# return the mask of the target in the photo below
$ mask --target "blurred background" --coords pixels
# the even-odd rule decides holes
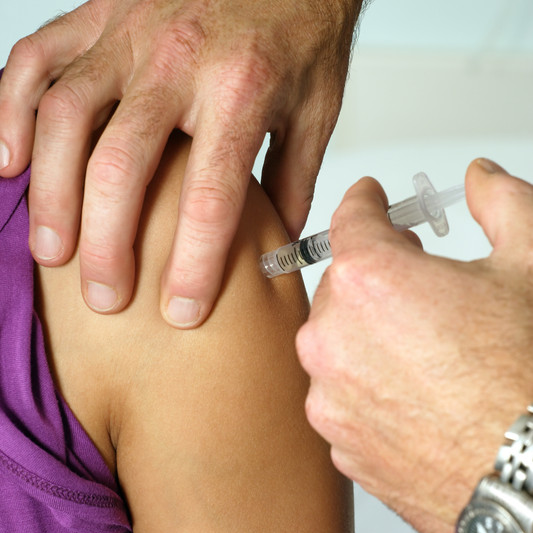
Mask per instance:
[[[413,195],[412,175],[425,170],[438,190],[461,183],[468,163],[477,157],[484,156],[495,160],[513,174],[532,181],[533,175],[533,1],[526,0],[374,0],[363,15],[358,41],[355,47],[342,111],[319,176],[314,204],[303,235],[308,235],[328,228],[331,216],[350,185],[364,175],[371,175],[382,183],[392,203]],[[471,218],[464,202],[448,209],[450,235],[438,240],[426,226],[417,230],[428,252],[463,260],[475,259],[490,254],[490,247],[482,232]],[[11,46],[18,40],[61,12],[70,10],[82,2],[70,0],[19,0],[2,6],[0,22],[0,63],[5,64]],[[392,532],[413,533],[412,529],[373,498],[355,487],[356,525],[358,533]],[[324,262],[303,270],[303,276],[311,298],[328,263]],[[261,155],[256,165],[255,174],[260,175]]]

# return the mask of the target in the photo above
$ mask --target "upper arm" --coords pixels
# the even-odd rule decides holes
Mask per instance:
[[[198,329],[183,331],[172,329],[162,320],[159,310],[159,277],[171,245],[177,212],[180,182],[186,160],[182,137],[173,140],[150,188],[136,248],[137,286],[134,299],[126,310],[115,316],[99,316],[86,309],[75,289],[65,288],[65,278],[76,278],[67,272],[61,283],[66,299],[74,289],[77,296],[68,313],[45,309],[52,342],[56,377],[67,400],[103,453],[111,456],[116,448],[116,470],[132,513],[135,532],[196,532],[350,532],[351,485],[335,471],[330,461],[328,447],[311,429],[305,418],[304,402],[309,383],[298,363],[294,346],[295,333],[307,314],[307,300],[299,275],[266,280],[257,267],[260,254],[283,243],[284,233],[262,190],[252,182],[239,231],[231,250],[221,294],[209,319]],[[43,291],[50,291],[59,283],[56,269],[44,272]]]

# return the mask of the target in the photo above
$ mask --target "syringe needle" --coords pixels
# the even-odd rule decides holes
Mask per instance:
[[[390,206],[387,212],[389,219],[396,230],[401,231],[418,225],[425,222],[429,223],[437,236],[445,236],[449,229],[444,209],[460,200],[464,197],[464,185],[459,185],[437,193],[425,173],[419,173],[412,178],[417,195]],[[265,276],[270,278],[295,271],[307,266],[331,257],[331,248],[329,240],[329,229],[306,238],[285,245],[275,250],[262,255],[260,259],[260,267]]]

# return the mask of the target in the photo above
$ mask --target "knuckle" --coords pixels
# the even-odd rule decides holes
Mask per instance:
[[[324,323],[316,320],[307,323],[298,334],[296,339],[298,356],[302,367],[311,377],[319,380],[339,380],[343,378],[345,371],[342,358],[338,357],[336,349],[336,339],[332,338],[328,333],[328,328],[324,327]]]
[[[37,66],[42,66],[46,58],[46,54],[42,39],[38,31],[17,41],[11,50],[9,58],[11,62],[15,62],[19,64],[27,65],[28,67]]]
[[[321,360],[318,356],[319,351],[318,347],[320,343],[317,338],[317,332],[316,327],[312,322],[308,322],[303,326],[301,327],[296,336],[296,348],[301,365],[308,374],[313,375],[317,373],[317,363]]]
[[[275,76],[275,71],[273,72],[271,63],[268,58],[259,54],[254,49],[230,60],[224,70],[226,75],[222,78],[222,88],[229,90],[233,90],[237,95],[242,88],[250,87],[254,89],[267,85]]]
[[[350,309],[350,312],[357,314],[365,307],[365,303],[370,302],[377,296],[377,281],[378,277],[377,270],[381,267],[372,264],[372,259],[366,260],[363,253],[355,254],[343,253],[335,258],[331,265],[328,268],[328,278],[330,290],[331,304],[331,309],[333,313],[338,312],[338,309]]]
[[[330,454],[332,462],[336,469],[340,472],[349,477],[353,478],[352,470],[353,472],[352,464],[344,452],[342,452],[338,447],[332,446]]]
[[[210,286],[213,281],[213,273],[212,269],[205,273],[203,269],[197,268],[197,262],[193,260],[190,268],[181,262],[179,266],[172,267],[169,278],[175,288],[181,287],[186,288],[187,294],[199,294],[205,292],[205,288]]]
[[[377,297],[387,291],[397,283],[397,273],[409,269],[411,265],[404,265],[406,260],[401,250],[385,241],[380,241],[366,247],[358,247],[337,255],[328,270],[332,290],[341,300],[346,293],[353,295],[357,293]]]
[[[350,300],[350,304],[361,305],[365,300],[368,295],[367,286],[369,284],[368,275],[370,274],[363,269],[358,261],[354,263],[351,258],[343,255],[337,258],[328,269],[329,273],[330,285],[333,305],[337,302],[343,302],[346,298]]]
[[[109,272],[114,271],[120,263],[120,255],[116,247],[109,243],[105,243],[103,240],[95,241],[90,241],[86,238],[81,240],[79,247],[80,259],[83,263],[106,273]]]
[[[206,35],[202,25],[198,19],[188,16],[184,16],[168,25],[161,33],[155,44],[155,51],[152,65],[156,72],[166,78],[170,76],[173,78],[177,68],[183,71],[198,63],[206,39]]]
[[[30,185],[30,205],[33,213],[49,214],[53,216],[59,212],[63,213],[69,208],[72,203],[72,198],[66,198],[61,193],[61,189],[57,183],[46,180],[33,180]]]
[[[59,123],[77,121],[83,116],[87,109],[87,102],[83,95],[68,84],[62,83],[58,83],[44,94],[41,99],[39,105],[39,112],[46,117],[47,120]]]
[[[232,185],[227,181],[221,181],[205,180],[195,180],[195,184],[187,190],[187,201],[184,207],[184,215],[196,228],[200,229],[204,228],[207,232],[211,233],[214,229],[221,228],[226,225],[229,219],[234,219],[237,212],[239,212],[242,204],[242,192]]]
[[[346,408],[336,402],[328,398],[324,393],[316,392],[312,388],[306,399],[305,406],[306,417],[313,428],[329,442],[332,444],[336,443],[345,445],[350,449],[356,449],[357,445],[353,436],[358,434],[351,420],[352,416],[346,412]]]
[[[257,105],[262,102],[272,100],[277,92],[279,85],[276,72],[268,58],[252,51],[246,52],[238,57],[230,59],[220,67],[219,82],[215,93],[215,97],[218,109],[224,114],[231,117],[245,109],[256,111],[261,108],[265,109],[265,113],[270,112],[267,106]],[[267,117],[255,117],[260,119]]]
[[[332,421],[328,415],[328,408],[321,396],[322,395],[317,394],[312,387],[305,401],[305,411],[307,419],[314,429],[323,435],[329,433],[332,427]]]
[[[343,253],[337,256],[328,268],[328,280],[331,292],[333,296],[339,296],[342,298],[344,294],[351,294],[354,285],[356,290],[359,290],[360,286],[364,285],[366,272],[362,266],[362,254],[354,258],[354,254]]]
[[[98,192],[105,196],[117,197],[122,191],[126,192],[133,176],[136,175],[139,168],[139,163],[134,155],[135,151],[124,147],[117,143],[113,143],[101,148],[95,152],[89,161],[88,168],[88,175]]]
[[[350,201],[345,199],[350,195],[354,188],[353,185],[348,191],[344,199],[336,209],[333,214],[331,220],[331,228],[330,230],[333,234],[338,233],[342,233],[344,227],[346,227],[353,215],[353,208]]]
[[[306,416],[312,426],[316,429],[321,426],[323,419],[323,415],[316,397],[312,390],[311,390],[307,396],[305,403],[305,410]]]

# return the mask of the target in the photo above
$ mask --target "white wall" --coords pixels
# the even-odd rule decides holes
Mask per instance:
[[[3,0],[0,12],[0,65],[4,66],[10,50],[12,46],[18,39],[35,31],[46,22],[54,18],[63,12],[69,11],[83,2],[80,0],[18,0],[10,2],[7,0]]]
[[[442,188],[461,182],[468,162],[479,156],[491,157],[519,176],[533,179],[533,2],[525,0],[374,0],[364,17],[359,42],[355,49],[342,113],[319,177],[315,201],[305,232],[309,234],[328,228],[331,215],[348,187],[362,175],[372,175],[382,181],[392,203],[412,194],[411,176],[421,170],[426,171],[437,187]],[[14,42],[63,10],[67,11],[82,2],[70,0],[17,0],[3,5],[0,20],[0,63],[4,65],[10,48]],[[487,255],[489,247],[482,233],[472,221],[464,204],[449,208],[450,235],[438,240],[426,227],[419,230],[426,249],[430,252],[466,260]],[[356,500],[357,533],[409,533],[412,529],[357,487]],[[309,293],[313,293],[326,264],[320,264],[303,271]]]

